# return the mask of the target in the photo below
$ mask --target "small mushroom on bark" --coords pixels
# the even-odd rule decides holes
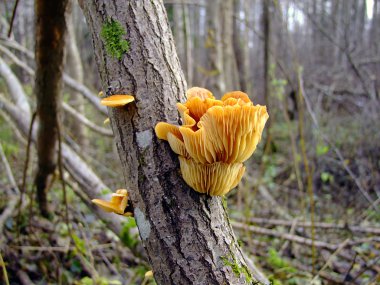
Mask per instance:
[[[127,211],[129,205],[128,204],[128,191],[125,189],[119,189],[114,193],[113,193],[110,201],[106,201],[101,199],[93,199],[92,202],[94,203],[105,211],[108,212],[112,212],[120,215],[127,216],[133,216],[133,214],[132,213]]]
[[[111,95],[111,96],[104,98],[101,100],[101,104],[105,106],[112,107],[121,107],[134,101],[134,97],[130,95]]]

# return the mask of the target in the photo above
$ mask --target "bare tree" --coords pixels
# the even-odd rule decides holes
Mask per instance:
[[[225,90],[225,86],[223,80],[223,64],[222,41],[222,35],[220,17],[221,19],[221,10],[220,12],[221,1],[218,0],[214,1],[209,1],[207,4],[207,32],[205,44],[206,50],[206,60],[207,64],[205,72],[207,79],[207,85],[213,92],[221,94]]]
[[[264,35],[264,92],[265,104],[269,109],[270,103],[270,76],[271,54],[271,10],[272,0],[263,0],[262,3],[263,13],[262,20]],[[267,136],[265,146],[266,150],[270,146],[271,140],[270,128],[271,126],[271,119],[269,119],[267,123]]]
[[[68,74],[78,82],[83,84],[83,68],[77,43],[75,32],[75,25],[73,15],[74,10],[77,6],[74,5],[74,3],[70,3],[69,8],[66,15],[67,19],[67,29],[68,33],[67,40],[67,50],[66,63]],[[85,148],[88,143],[85,130],[82,124],[78,124],[75,120],[70,120],[70,127],[73,136],[81,147]],[[72,92],[70,101],[71,105],[75,107],[79,114],[83,114],[85,109],[84,108],[84,99],[79,92]]]
[[[223,81],[225,85],[223,92],[228,91],[235,90],[236,86],[238,86],[239,82],[234,50],[233,45],[234,40],[233,35],[233,0],[225,0],[221,2],[221,19],[220,23],[222,27],[222,44],[223,66],[222,75]]]
[[[125,108],[109,110],[111,122],[124,172],[141,238],[152,266],[157,284],[246,284],[254,281],[231,228],[221,198],[198,194],[186,185],[179,174],[177,157],[172,153],[167,143],[158,140],[154,133],[154,127],[158,121],[178,122],[179,118],[174,104],[184,99],[186,84],[175,50],[163,3],[159,1],[143,1],[139,0],[127,1],[116,0],[110,1],[92,1],[88,0],[83,2],[85,14],[90,27],[103,88],[114,93],[134,94],[136,101]],[[126,38],[129,42],[129,51],[123,50],[120,56],[112,57],[107,50],[107,35],[101,36],[101,31],[105,26],[109,30],[122,28],[126,35],[116,41],[116,46]],[[262,283],[266,283],[265,278],[261,278]]]
[[[48,216],[47,193],[50,179],[55,170],[57,157],[56,150],[58,134],[59,106],[60,101],[59,97],[61,86],[63,66],[64,43],[66,26],[65,21],[65,13],[67,0],[57,1],[41,0],[37,0],[35,6],[36,28],[36,44],[35,48],[36,68],[35,91],[37,99],[37,113],[39,120],[39,126],[37,138],[38,169],[35,180],[37,191],[37,198],[42,216]]]
[[[248,1],[234,0],[234,4],[233,27],[233,45],[237,68],[238,70],[238,74],[240,89],[245,92],[249,92],[249,62],[248,58],[249,54],[248,47],[247,19],[247,9],[242,9],[245,4],[246,6]],[[244,18],[242,19],[240,14],[244,10]],[[234,85],[234,89],[238,88]]]

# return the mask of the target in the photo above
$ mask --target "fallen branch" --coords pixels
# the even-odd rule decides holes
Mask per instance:
[[[26,272],[22,270],[18,270],[17,272],[17,276],[19,279],[22,285],[34,285],[34,284],[31,280],[27,273]]]
[[[232,226],[236,229],[240,230],[249,231],[256,234],[266,235],[282,239],[289,240],[296,243],[306,245],[311,247],[313,243],[312,239],[307,238],[297,235],[287,233],[283,233],[269,229],[264,228],[250,225],[245,225],[247,224],[231,221]],[[349,247],[367,242],[380,242],[380,237],[374,237],[370,238],[366,238],[355,240],[350,241],[345,244],[346,247]],[[334,251],[340,247],[340,244],[333,244],[321,241],[314,240],[315,247],[319,248],[323,248]]]
[[[268,229],[250,225],[247,225],[242,223],[231,221],[232,226],[236,229],[241,230],[249,231],[256,234],[266,235],[283,239],[289,240],[293,242],[310,246],[312,246],[313,242],[311,239],[302,237],[297,235],[293,235],[288,233],[283,233]],[[331,250],[336,250],[337,246],[332,244],[320,241],[315,240],[314,243],[315,247],[321,248],[325,248]]]
[[[318,277],[321,276],[326,268],[330,266],[332,262],[334,257],[345,247],[346,247],[350,240],[348,239],[345,240],[345,241],[341,243],[335,252],[331,254],[326,262],[318,272],[313,278],[311,281],[311,283],[312,283],[317,280]]]
[[[0,248],[2,247],[3,237],[4,239],[3,228],[6,221],[14,212],[17,203],[18,197],[14,195],[12,195],[12,191],[8,191],[9,201],[6,207],[3,211],[0,216]],[[1,143],[0,144],[0,155],[2,159],[3,164],[5,168],[5,171],[8,177],[9,182],[13,190],[18,194],[20,193],[7,159],[3,150]]]
[[[326,229],[330,229],[345,230],[353,232],[359,232],[373,234],[380,235],[380,227],[375,227],[373,226],[367,227],[352,225],[344,223],[332,223],[316,222],[314,226],[317,228]],[[258,218],[254,217],[249,219],[250,224],[251,223],[264,225],[283,226],[290,227],[293,225],[293,221],[289,220]],[[305,222],[297,221],[297,227],[311,228],[311,222]]]
[[[108,116],[106,107],[101,105],[98,97],[89,89],[83,84],[78,82],[74,79],[68,75],[64,73],[63,77],[63,81],[67,86],[76,91],[80,93],[97,109],[102,113]],[[16,56],[8,49],[0,45],[0,51],[7,56],[17,65],[27,72],[30,76],[34,76],[35,71],[24,62],[22,61]]]
[[[321,136],[325,143],[329,145],[335,153],[340,161],[342,166],[352,179],[358,188],[361,193],[369,203],[376,211],[380,210],[376,205],[371,197],[363,186],[360,181],[352,171],[345,161],[344,157],[340,151],[322,131],[319,126],[319,124],[315,114],[312,109],[311,104],[304,90],[302,76],[300,76],[300,89],[304,99],[306,106],[311,118],[314,125]]]
[[[27,100],[27,97],[23,91],[21,84],[13,84],[14,82],[19,80],[17,78],[9,67],[0,56],[0,76],[4,78],[8,87],[11,97],[17,106],[23,111],[24,115],[24,116],[29,117],[31,113],[29,104]]]
[[[109,197],[103,194],[104,189],[109,189],[103,182],[81,158],[67,145],[63,142],[62,147],[63,166],[80,186],[85,193],[88,199],[96,198],[101,198],[107,200]],[[27,138],[29,132],[30,118],[26,116],[22,109],[4,98],[3,96],[0,96],[0,110],[9,115],[17,129]],[[110,215],[91,204],[91,208],[97,216],[107,224],[108,228],[118,235],[120,233],[122,225],[122,219],[118,216]],[[20,83],[16,77],[12,77],[12,80],[8,80],[7,84],[17,85],[21,88],[18,88],[19,92],[23,92],[19,96],[26,96]],[[36,141],[36,133],[34,129],[31,134],[31,140],[34,144]],[[10,96],[15,97],[16,93]],[[15,89],[9,89],[10,92]]]
[[[62,102],[62,106],[64,110],[72,116],[74,117],[84,125],[88,127],[90,129],[102,135],[110,137],[113,137],[113,133],[112,130],[97,126],[97,125],[93,123],[83,115],[73,108],[68,104],[64,102]]]

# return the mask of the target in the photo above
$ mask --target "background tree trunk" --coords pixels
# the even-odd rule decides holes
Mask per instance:
[[[233,16],[233,0],[223,0],[221,3],[221,12],[220,25],[222,25],[222,52],[223,60],[222,79],[225,88],[222,91],[222,93],[229,91],[235,90],[239,84],[237,68],[234,50],[233,47]]]
[[[110,117],[127,185],[134,208],[134,213],[142,241],[146,250],[158,284],[246,284],[251,276],[230,225],[221,198],[201,195],[192,190],[185,184],[180,175],[177,157],[170,149],[167,143],[157,139],[154,132],[155,124],[160,121],[179,122],[175,103],[184,100],[186,85],[179,63],[162,1],[116,1],[94,1],[86,0],[84,6],[85,14],[91,31],[103,89],[115,93],[134,94],[136,101],[124,108],[109,109]],[[111,20],[119,22],[125,30],[131,48],[119,60],[107,55],[100,32],[104,24]],[[241,274],[232,268],[231,263],[241,269]]]
[[[77,6],[73,5],[75,4],[70,2],[69,7],[67,14],[67,33],[68,31],[66,48],[67,52],[66,59],[67,73],[79,83],[83,83],[83,68],[75,34],[75,27],[73,15],[74,10]],[[69,128],[72,132],[71,134],[79,145],[84,149],[88,145],[88,141],[86,137],[86,131],[83,125],[76,122],[76,120],[69,120]],[[84,105],[84,99],[82,95],[78,92],[73,91],[70,95],[70,105],[75,107],[79,114],[84,114],[85,110]]]
[[[35,91],[37,99],[37,113],[39,120],[39,126],[37,138],[38,169],[35,180],[37,191],[37,199],[39,204],[41,215],[48,216],[47,191],[49,180],[55,169],[56,165],[56,148],[58,135],[59,103],[60,101],[59,96],[61,88],[65,32],[66,28],[65,19],[65,12],[67,4],[67,0],[58,1],[42,0],[36,0],[35,6],[36,28],[36,44],[35,48],[36,68]]]
[[[265,104],[269,110],[270,102],[270,82],[271,78],[270,77],[271,55],[270,53],[271,49],[271,12],[272,0],[262,0],[263,16],[263,21],[264,43],[264,94]],[[271,141],[271,135],[270,131],[271,123],[272,118],[269,118],[266,124],[266,129],[267,135],[265,145],[265,149],[269,148]]]
[[[223,91],[224,93],[225,87],[222,76],[223,76],[223,60],[222,43],[221,20],[221,0],[216,0],[207,2],[207,10],[206,14],[207,20],[207,27],[205,44],[206,52],[206,61],[207,63],[204,75],[208,78],[206,86],[216,94],[221,95]]]
[[[246,5],[246,1],[234,0],[233,31],[233,44],[234,52],[236,60],[236,64],[238,72],[237,75],[239,79],[240,90],[244,92],[249,92],[249,85],[248,87],[249,79],[249,62],[248,58],[249,56],[248,45],[247,20],[247,13],[248,9],[242,9],[243,5]],[[244,17],[242,20],[240,13],[244,12]],[[234,86],[233,89],[238,89],[238,86]]]
[[[188,5],[183,3],[182,5],[184,22],[184,33],[185,47],[186,69],[186,73],[185,73],[189,86],[192,86],[193,82],[193,71],[194,73],[193,66],[193,40],[191,30],[190,20],[189,13],[189,9]]]

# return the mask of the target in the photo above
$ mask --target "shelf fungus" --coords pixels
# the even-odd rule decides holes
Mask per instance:
[[[198,192],[213,195],[222,196],[238,185],[245,171],[243,163],[253,154],[259,141],[266,122],[269,117],[265,106],[253,105],[247,94],[240,91],[226,93],[221,100],[216,100],[209,90],[197,87],[193,87],[187,91],[187,101],[183,103],[177,103],[177,107],[180,113],[183,122],[182,127],[163,122],[157,124],[155,129],[157,138],[167,140],[173,151],[179,155],[181,173],[186,183]]]
[[[129,205],[128,204],[128,191],[125,189],[119,189],[114,193],[113,193],[110,201],[106,201],[101,199],[93,199],[92,202],[94,203],[105,211],[108,212],[112,212],[120,215],[127,216],[133,216],[133,214],[132,213],[127,211]]]
[[[101,100],[101,104],[105,106],[112,107],[121,107],[126,105],[134,101],[134,97],[130,95],[111,95],[111,96],[104,98]]]

